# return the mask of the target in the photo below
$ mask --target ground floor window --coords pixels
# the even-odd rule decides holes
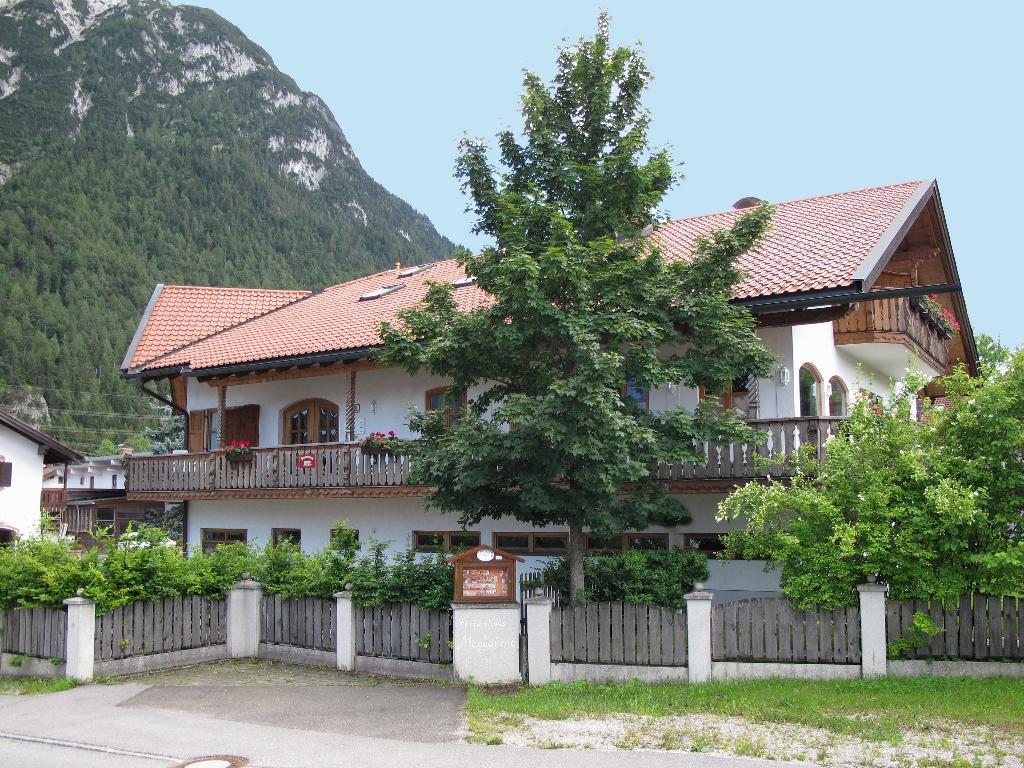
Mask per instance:
[[[4,528],[0,528],[0,547],[9,546],[15,542],[15,534],[13,530]]]
[[[461,549],[467,549],[481,544],[479,531],[413,531],[413,544],[416,551],[429,552],[440,552]]]
[[[520,553],[544,555],[565,554],[568,550],[568,532],[541,532],[537,533],[524,532],[520,533],[495,533],[493,537],[493,546],[511,553]]]
[[[289,528],[274,528],[272,531],[272,543],[275,547],[285,542],[288,542],[297,546],[301,546],[301,530]]]
[[[668,549],[669,541],[668,533],[629,532],[624,534],[606,537],[602,537],[592,534],[587,534],[587,548],[589,552],[608,553],[618,553],[628,549],[652,550],[657,549]]]
[[[209,554],[217,547],[223,544],[238,543],[246,543],[247,539],[247,529],[222,529],[204,528],[201,530],[202,540],[202,549],[204,553]]]
[[[700,551],[706,553],[709,559],[718,559],[724,551],[724,545],[722,541],[722,534],[718,533],[686,533],[685,538],[686,546]]]

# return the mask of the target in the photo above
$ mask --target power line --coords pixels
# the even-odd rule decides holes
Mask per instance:
[[[132,399],[142,401],[152,401],[151,397],[144,395],[137,395],[112,392],[105,392],[101,390],[95,390],[89,391],[58,388],[40,387],[32,385],[11,385],[13,389],[18,389],[27,390],[31,392],[45,393],[61,393],[90,396],[101,395],[107,397],[113,397],[125,399]]]
[[[72,415],[89,416],[104,416],[121,418],[142,419],[160,419],[165,417],[161,414],[143,414],[91,411],[86,411],[71,409],[49,408],[47,410],[51,413],[59,413]]]

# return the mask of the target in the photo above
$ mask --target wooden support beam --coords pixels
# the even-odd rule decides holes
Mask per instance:
[[[218,387],[218,404],[217,408],[218,418],[218,447],[223,449],[225,446],[225,426],[226,404],[226,385],[222,385]]]
[[[842,305],[819,308],[805,309],[783,312],[770,313],[757,316],[757,327],[776,327],[828,322],[844,317],[849,311],[852,305],[844,304]]]
[[[233,374],[226,376],[198,377],[199,381],[213,386],[261,383],[289,380],[336,374],[364,370],[370,370],[384,367],[377,363],[367,360],[358,360],[350,362],[341,361],[328,364],[320,364],[302,367],[294,366],[289,368],[266,371]]]
[[[349,374],[349,384],[346,402],[346,440],[350,441],[355,439],[355,401],[357,374],[357,369],[352,369]]]

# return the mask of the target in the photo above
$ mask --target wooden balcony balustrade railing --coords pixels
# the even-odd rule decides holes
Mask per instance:
[[[861,302],[845,316],[833,323],[835,344],[853,344],[877,342],[904,343],[909,340],[930,363],[941,370],[945,370],[949,362],[948,339],[926,319],[920,310],[916,308],[910,297],[895,297]]]
[[[253,448],[251,458],[243,461],[230,461],[220,452],[138,457],[128,459],[127,479],[129,495],[181,493],[183,499],[196,494],[209,495],[219,491],[247,491],[402,486],[410,483],[412,464],[410,457],[385,454],[371,456],[363,454],[357,444],[330,444]],[[786,475],[789,470],[783,465],[802,445],[811,444],[817,457],[823,456],[826,443],[842,419],[832,418],[754,420],[750,424],[767,436],[761,443],[717,445],[709,442],[700,447],[706,459],[696,463],[659,464],[656,472],[657,478],[669,481],[739,479]],[[772,459],[772,464],[767,470],[756,466],[756,456]],[[299,465],[304,461],[313,464],[308,469]]]

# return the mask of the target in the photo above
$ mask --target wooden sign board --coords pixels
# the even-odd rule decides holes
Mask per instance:
[[[455,580],[454,601],[458,603],[476,603],[483,602],[506,603],[515,602],[516,564],[524,559],[492,547],[480,545],[457,555],[449,556],[447,560],[455,565]]]

